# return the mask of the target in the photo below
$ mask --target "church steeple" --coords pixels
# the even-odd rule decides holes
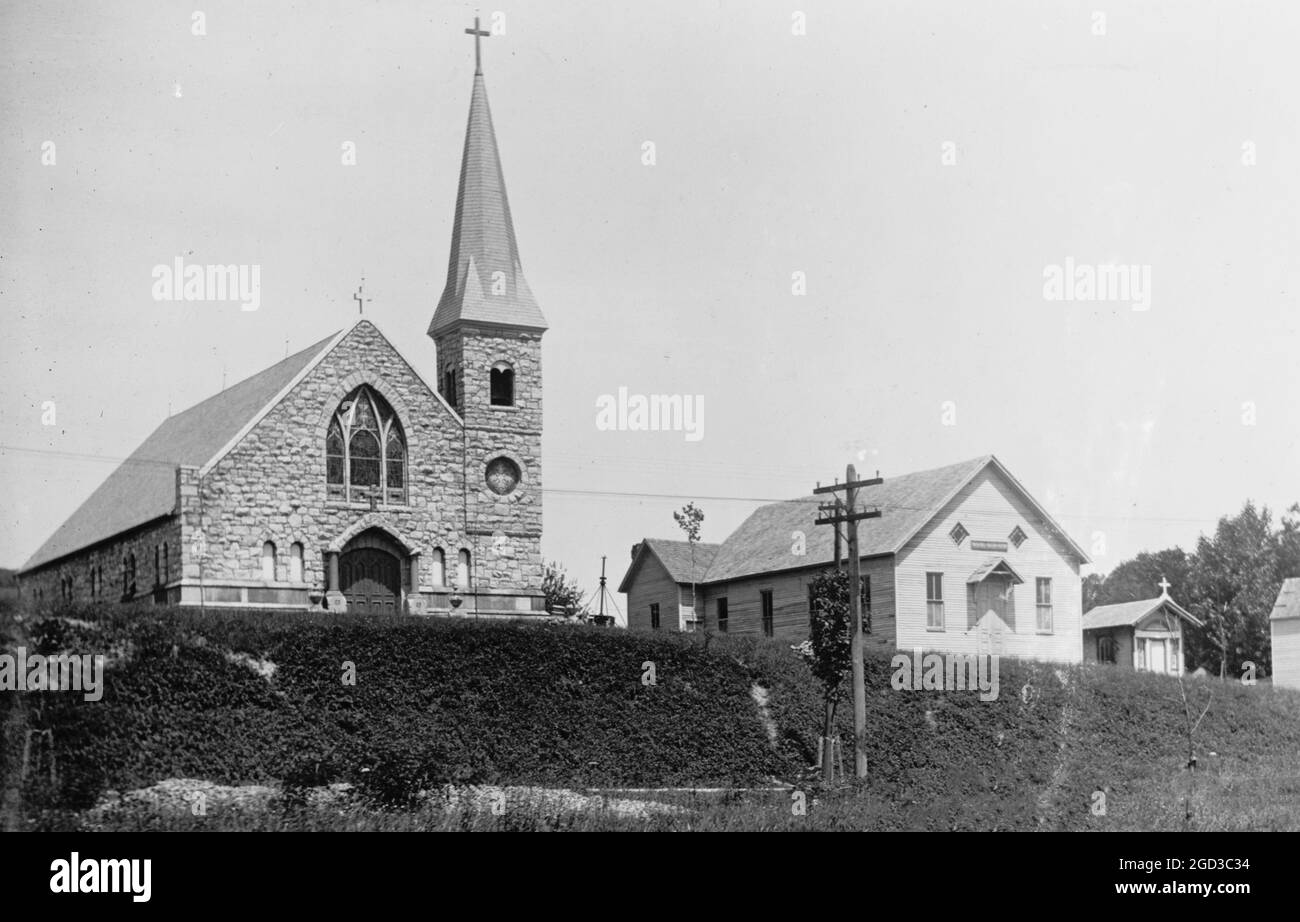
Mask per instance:
[[[433,336],[466,321],[543,331],[547,325],[523,275],[483,76],[479,65],[474,76],[445,287],[428,331]],[[485,32],[479,30],[477,19],[473,30],[465,30],[475,36],[476,46]]]

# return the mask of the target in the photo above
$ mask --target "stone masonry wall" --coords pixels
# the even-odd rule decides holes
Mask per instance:
[[[526,433],[464,431],[455,417],[369,321],[362,321],[208,473],[202,482],[202,521],[208,552],[204,575],[214,580],[262,580],[261,552],[264,541],[274,541],[280,562],[275,585],[287,585],[288,549],[294,541],[304,545],[304,582],[311,587],[325,587],[325,548],[363,520],[381,523],[421,555],[419,589],[427,592],[441,587],[433,584],[431,561],[435,547],[444,551],[448,583],[455,578],[457,552],[464,547],[473,555],[476,589],[540,593],[540,491],[525,486],[509,498],[496,497],[485,485],[484,464],[503,450],[539,477],[538,436]],[[399,506],[347,503],[326,497],[325,435],[328,421],[345,395],[364,382],[385,398],[399,417],[407,440],[408,502]],[[530,365],[526,348],[516,354],[521,364]],[[464,491],[467,470],[472,489],[467,500]],[[467,463],[464,442],[470,442]],[[540,424],[540,399],[535,414]]]
[[[534,574],[535,586],[541,584],[542,482],[541,436],[542,422],[541,334],[464,325],[456,333],[439,337],[438,350],[454,354],[461,373],[459,388],[466,430],[470,496],[470,527],[485,548],[477,559],[476,575],[492,584],[511,580],[517,572]],[[521,475],[517,488],[503,497],[489,488],[485,476],[489,463],[497,457],[507,457],[517,465]],[[514,406],[491,406],[490,375],[493,366],[504,361],[514,370]]]
[[[63,600],[62,580],[71,578],[71,600],[81,602],[94,600],[113,603],[152,598],[158,588],[178,581],[182,573],[181,527],[177,517],[169,517],[121,534],[112,539],[58,560],[20,577],[20,589],[23,599],[48,604]],[[128,594],[124,585],[124,558],[133,553],[135,557],[135,593]],[[102,570],[103,585],[92,596],[91,569]],[[164,545],[167,549],[165,569],[163,553]]]

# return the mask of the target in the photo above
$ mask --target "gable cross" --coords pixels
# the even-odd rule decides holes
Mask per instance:
[[[364,275],[357,291],[353,296],[353,300],[357,301],[359,308],[359,315],[363,315],[364,311],[364,304],[373,301],[373,299],[363,297],[364,281]]]
[[[1168,596],[1168,590],[1171,585],[1166,578],[1162,574],[1162,580],[1158,584],[1162,590],[1162,596]]]

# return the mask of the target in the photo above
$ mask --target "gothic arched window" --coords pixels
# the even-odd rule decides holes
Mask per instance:
[[[378,393],[363,384],[341,402],[329,424],[326,440],[327,488],[329,498],[355,502],[373,500],[403,505],[406,501],[406,442],[401,424],[392,408]]]

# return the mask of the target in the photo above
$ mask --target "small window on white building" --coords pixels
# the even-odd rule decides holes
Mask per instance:
[[[927,630],[944,630],[943,574],[939,572],[926,572]]]
[[[261,561],[262,577],[264,580],[273,581],[276,579],[276,550],[274,542],[268,541],[263,544]]]
[[[965,539],[969,533],[959,521],[948,534],[955,544],[960,545]]]
[[[1037,632],[1042,633],[1053,633],[1053,614],[1051,586],[1051,578],[1036,578]]]
[[[1016,548],[1019,548],[1027,539],[1026,533],[1017,525],[1009,535],[1009,539]]]
[[[299,583],[303,581],[303,545],[297,542],[291,543],[289,566],[289,578],[291,582]]]

